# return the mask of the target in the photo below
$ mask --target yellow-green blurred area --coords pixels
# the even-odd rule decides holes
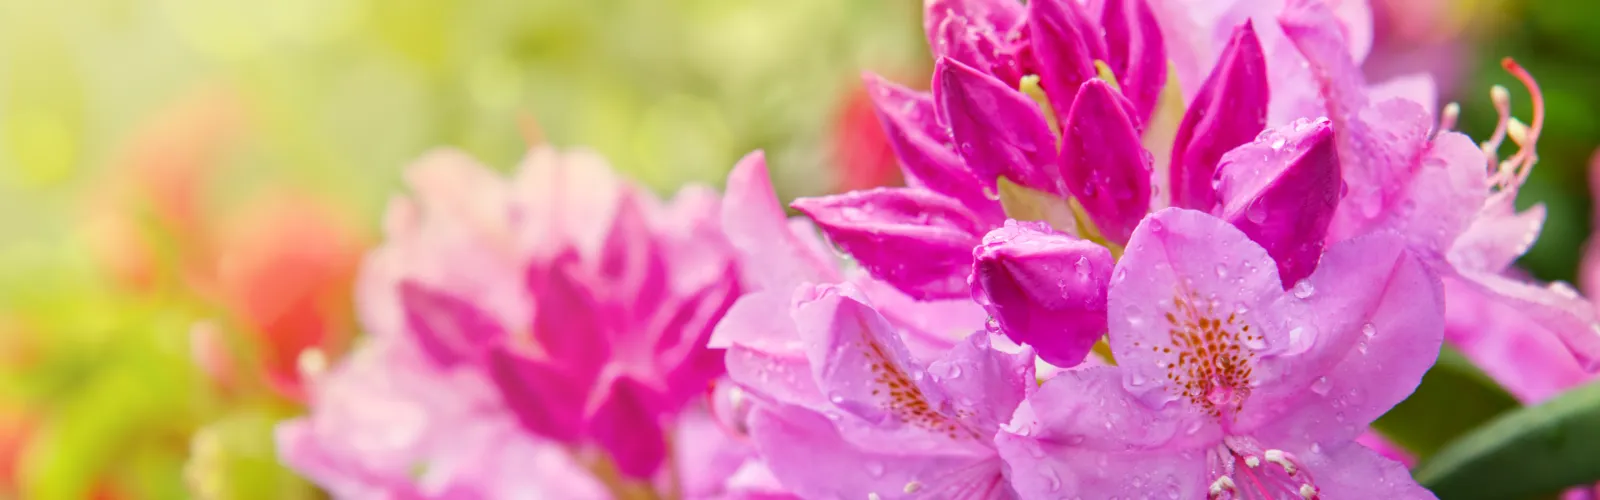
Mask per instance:
[[[872,143],[876,122],[860,96],[858,72],[869,69],[913,86],[924,86],[931,66],[922,37],[920,0],[67,0],[0,0],[0,499],[315,498],[315,490],[276,465],[270,428],[278,420],[298,413],[300,351],[312,347],[334,359],[358,333],[348,288],[363,252],[378,240],[379,216],[408,162],[434,146],[460,147],[495,168],[509,171],[530,141],[595,148],[621,171],[664,193],[690,181],[717,184],[738,157],[765,148],[783,198],[892,181],[882,143]],[[1463,127],[1480,138],[1494,125],[1487,85],[1507,84],[1525,121],[1528,101],[1495,62],[1514,55],[1543,82],[1551,107],[1538,169],[1522,202],[1548,202],[1551,223],[1525,266],[1544,279],[1570,279],[1589,226],[1585,164],[1600,136],[1600,39],[1586,0],[1473,2],[1378,0],[1380,39],[1368,72],[1389,77],[1422,64],[1444,76],[1445,96],[1463,101]]]
[[[433,146],[459,147],[502,171],[512,168],[530,140],[593,147],[623,172],[664,193],[688,182],[715,183],[748,150],[766,148],[785,196],[821,193],[839,183],[836,123],[849,119],[861,69],[872,68],[910,82],[923,77],[929,64],[921,38],[919,1],[858,0],[600,0],[596,1],[312,0],[0,0],[0,498],[292,498],[310,496],[310,488],[274,465],[270,429],[275,420],[295,414],[295,348],[318,345],[333,355],[356,333],[347,288],[362,251],[376,240],[380,213],[407,163]]]

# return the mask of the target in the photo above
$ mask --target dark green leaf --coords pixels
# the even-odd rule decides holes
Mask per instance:
[[[1600,481],[1600,398],[1600,383],[1588,383],[1542,404],[1509,412],[1445,447],[1415,470],[1414,476],[1443,499],[1488,499],[1519,498],[1556,492],[1567,487]]]

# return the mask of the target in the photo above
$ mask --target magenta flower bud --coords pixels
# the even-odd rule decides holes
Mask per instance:
[[[1076,0],[1039,0],[1028,2],[1028,29],[1033,69],[1040,77],[1040,85],[1050,98],[1050,103],[1059,118],[1072,104],[1072,96],[1082,84],[1096,76],[1095,60],[1106,60],[1107,52],[1105,41],[1100,35],[1100,27],[1093,23]]]
[[[974,249],[972,274],[969,279],[973,298],[989,312],[1005,335],[1015,342],[1032,346],[1041,358],[1057,366],[1068,367],[1081,363],[1094,344],[1105,332],[1107,325],[1105,294],[1115,262],[1105,247],[1057,232],[1042,223],[1009,221],[1004,226],[985,235],[982,245]]]
[[[1167,77],[1167,59],[1161,30],[1147,0],[1107,0],[1103,8],[1101,24],[1104,28],[1108,53],[1106,62],[1117,76],[1121,91],[1135,106],[1134,116],[1140,124],[1148,122],[1157,105]]]
[[[1221,217],[1235,225],[1273,257],[1285,288],[1310,275],[1320,259],[1327,230],[1339,202],[1343,183],[1331,122],[1324,118],[1314,121],[1302,120],[1264,132],[1257,140],[1236,149],[1224,156],[1218,171],[1217,192],[1222,201]]]
[[[955,297],[965,295],[965,284],[960,275],[949,271],[965,267],[969,261],[971,248],[980,241],[983,228],[970,210],[954,200],[930,191],[908,188],[879,188],[821,197],[796,199],[791,206],[812,219],[834,244],[851,254],[874,276],[919,299]]]
[[[1171,158],[1170,181],[1173,206],[1210,211],[1218,202],[1212,183],[1217,163],[1225,153],[1255,137],[1265,126],[1269,100],[1268,79],[1262,48],[1249,20],[1235,28],[1229,43],[1212,72],[1204,82],[1180,123],[1174,142]]]
[[[1104,80],[1092,79],[1082,84],[1063,128],[1063,142],[1059,166],[1066,190],[1079,200],[1102,234],[1112,243],[1121,244],[1126,242],[1133,229],[1150,210],[1151,194],[1152,157],[1142,147],[1140,136],[1131,117],[1127,114],[1127,101]]]
[[[970,206],[990,204],[954,149],[948,129],[939,122],[933,98],[928,92],[918,92],[885,80],[877,75],[864,74],[863,79],[877,116],[886,134],[890,145],[900,162],[908,184],[923,187],[955,198]]]
[[[1054,192],[1056,184],[1047,167],[1055,163],[1057,156],[1056,139],[1037,104],[1026,95],[995,78],[949,58],[940,58],[936,64],[934,96],[942,116],[950,128],[958,153],[987,189],[992,192],[1000,175],[1023,186]]]

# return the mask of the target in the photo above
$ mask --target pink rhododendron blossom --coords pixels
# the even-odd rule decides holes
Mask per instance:
[[[1443,304],[1439,281],[1391,235],[1372,235],[1332,246],[1303,289],[1283,291],[1273,258],[1238,229],[1207,214],[1170,208],[1152,215],[1136,231],[1113,277],[1107,306],[1114,311],[1109,338],[1118,366],[1067,371],[1045,382],[1017,411],[1009,429],[996,440],[1023,498],[1145,496],[1160,492],[1183,498],[1433,498],[1410,478],[1404,467],[1353,442],[1373,420],[1410,394],[1434,360],[1442,338]]]
[[[406,171],[414,195],[392,201],[385,223],[387,242],[368,256],[358,283],[359,312],[371,338],[351,357],[317,378],[310,415],[279,430],[285,462],[333,490],[356,498],[382,494],[431,498],[602,497],[693,488],[693,498],[719,498],[737,489],[703,475],[741,457],[733,440],[712,438],[691,419],[707,419],[698,404],[724,369],[722,351],[706,346],[713,327],[743,290],[733,247],[720,235],[719,196],[703,188],[685,188],[669,204],[610,174],[603,160],[589,153],[536,148],[508,180],[456,152],[431,153]],[[696,435],[693,445],[672,446],[679,431]]]

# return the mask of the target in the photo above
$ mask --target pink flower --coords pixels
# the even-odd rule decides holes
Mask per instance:
[[[1506,276],[1508,267],[1532,245],[1543,222],[1542,206],[1517,214],[1511,203],[1537,158],[1533,150],[1543,123],[1543,102],[1533,78],[1508,58],[1503,64],[1530,88],[1535,105],[1532,125],[1511,124],[1507,92],[1498,86],[1492,93],[1502,125],[1480,148],[1464,135],[1449,130],[1455,117],[1447,110],[1436,130],[1428,109],[1404,98],[1389,98],[1365,87],[1329,11],[1318,1],[1296,0],[1284,14],[1284,30],[1309,61],[1335,129],[1342,173],[1348,189],[1329,230],[1329,242],[1375,231],[1393,231],[1405,237],[1411,249],[1452,285],[1447,287],[1451,302],[1484,300],[1501,304],[1564,345],[1586,370],[1600,369],[1600,331],[1594,308],[1566,284],[1539,285]],[[1500,143],[1509,136],[1522,149],[1502,162],[1496,154]]]
[[[1210,215],[1181,209],[1167,209],[1150,216],[1135,232],[1110,284],[1108,308],[1113,311],[1109,340],[1118,366],[1066,371],[1049,380],[1018,409],[1009,429],[996,439],[1022,497],[1143,497],[1162,492],[1182,498],[1299,498],[1433,498],[1412,481],[1404,467],[1353,442],[1373,420],[1410,394],[1435,358],[1442,338],[1443,306],[1439,281],[1391,235],[1375,234],[1332,246],[1315,272],[1292,291],[1283,291],[1274,260],[1237,228]]]
[[[706,346],[713,327],[743,289],[734,253],[718,226],[719,197],[705,188],[686,188],[669,204],[611,175],[604,162],[592,154],[535,148],[509,180],[457,152],[430,153],[405,174],[414,195],[393,200],[385,222],[387,241],[368,256],[358,282],[359,315],[372,336],[354,356],[314,382],[310,417],[287,424],[279,431],[286,462],[319,483],[354,496],[386,495],[437,498],[499,498],[546,491],[553,497],[577,498],[659,491],[680,495],[685,475],[704,474],[732,442],[708,439],[687,422],[715,379],[724,374],[723,352]],[[714,498],[726,492],[697,475],[694,498]],[[679,431],[697,434],[695,447],[672,447],[668,436]],[[666,464],[675,456],[708,462]]]

